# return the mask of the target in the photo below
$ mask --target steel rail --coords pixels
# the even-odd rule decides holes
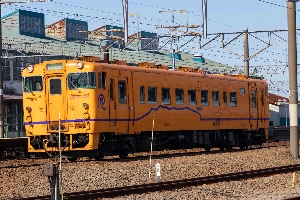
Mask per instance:
[[[239,172],[202,177],[180,180],[169,181],[156,183],[119,187],[103,189],[86,191],[68,193],[64,194],[64,199],[73,200],[78,200],[109,197],[115,197],[136,194],[140,194],[144,193],[177,189],[185,187],[198,186],[198,185],[215,183],[219,182],[230,181],[268,176],[276,174],[300,171],[300,164],[295,165],[284,166],[262,169]],[[51,200],[51,195],[46,195],[44,196],[24,198],[19,198],[26,200],[39,200]]]

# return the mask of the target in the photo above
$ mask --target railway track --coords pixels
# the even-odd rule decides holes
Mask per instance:
[[[226,151],[214,150],[210,152],[200,151],[196,151],[196,148],[194,152],[194,150],[189,152],[177,152],[183,150],[171,150],[175,152],[171,153],[166,153],[162,152],[158,154],[151,156],[155,159],[166,158],[171,157],[192,156],[204,154],[208,154],[225,153],[229,151]],[[265,148],[273,148],[282,146],[286,146],[288,141],[280,141],[276,142],[274,141],[270,141],[272,142],[264,143],[264,146],[257,147],[245,149],[248,150],[255,150]],[[14,165],[1,166],[0,169],[3,168],[17,168],[44,166],[44,163],[31,163],[25,164],[23,163],[19,165],[18,164]],[[147,155],[141,155],[137,154],[129,157],[125,159],[125,161],[144,160],[148,160],[149,158],[148,152]],[[119,162],[121,158],[106,158],[102,161],[111,162]],[[38,158],[27,158],[24,157],[24,158],[18,160],[26,160],[33,162],[36,160],[41,160]],[[76,162],[79,162],[77,163],[84,162],[97,162],[99,161],[91,160],[81,160]],[[235,149],[232,149],[231,152],[235,152],[244,151],[246,150]],[[67,161],[63,160],[63,163],[70,163]],[[10,159],[13,160],[17,160],[19,159]],[[124,161],[124,159],[121,160]]]
[[[196,186],[204,184],[210,184],[219,182],[230,181],[268,176],[276,174],[300,171],[300,164],[295,165],[285,166],[255,170],[240,172],[225,174],[216,175],[196,178],[180,180],[171,181],[138,185],[111,188],[95,190],[78,192],[68,193],[64,194],[64,199],[73,200],[94,199],[107,197],[111,198],[121,196],[136,194],[141,194],[143,193],[160,191],[171,190],[187,187]],[[47,199],[52,200],[50,195],[45,196],[23,198],[21,199],[28,200],[38,200],[36,199],[45,200]]]

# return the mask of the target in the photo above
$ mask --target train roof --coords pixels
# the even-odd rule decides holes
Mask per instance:
[[[261,77],[248,77],[244,75],[238,74],[207,74],[202,70],[196,69],[191,67],[181,66],[179,67],[175,70],[170,70],[167,68],[165,68],[161,65],[157,65],[153,63],[152,63],[143,62],[139,63],[137,67],[133,66],[114,64],[105,63],[101,63],[95,64],[95,67],[99,66],[100,67],[104,69],[107,68],[120,70],[124,70],[140,72],[151,73],[161,74],[172,75],[186,76],[195,77],[203,77],[215,79],[224,79],[234,81],[260,82],[266,84],[266,81],[262,80]]]

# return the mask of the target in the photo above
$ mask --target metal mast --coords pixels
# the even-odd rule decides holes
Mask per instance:
[[[290,123],[290,150],[294,157],[299,158],[299,146],[298,123],[298,100],[297,77],[297,55],[296,32],[296,2],[299,0],[287,0],[287,7],[288,29],[288,54],[289,76],[289,83],[290,99],[289,103]]]
[[[128,42],[128,0],[122,0],[123,2],[123,10],[124,26],[124,42],[126,46]]]

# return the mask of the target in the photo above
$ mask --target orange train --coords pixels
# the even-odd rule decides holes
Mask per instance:
[[[188,67],[179,67],[176,71],[167,69],[163,66],[157,66],[152,63],[139,63],[138,67],[128,66],[122,61],[112,61],[105,63],[94,57],[85,57],[75,60],[53,60],[34,65],[29,65],[23,72],[23,100],[25,127],[28,138],[28,153],[52,156],[57,155],[60,145],[63,156],[74,162],[79,157],[92,157],[96,159],[101,159],[107,155],[118,155],[123,159],[130,153],[145,151],[149,151],[150,147],[152,131],[154,120],[153,139],[153,149],[157,150],[202,147],[207,151],[214,147],[230,149],[234,146],[245,148],[250,145],[263,143],[268,136],[269,117],[268,96],[268,86],[266,81],[259,79],[253,79],[238,75],[234,76],[228,75],[205,74]]]

